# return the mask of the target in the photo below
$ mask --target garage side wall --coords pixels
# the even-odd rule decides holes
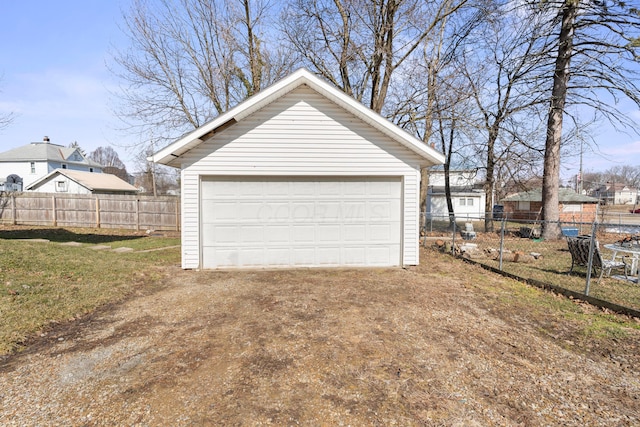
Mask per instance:
[[[411,151],[306,86],[302,86],[212,137],[183,156],[182,185],[182,268],[200,268],[200,185],[202,177],[215,175],[228,176],[393,176],[402,178],[403,201],[402,262],[405,266],[418,264],[419,190],[421,158]]]

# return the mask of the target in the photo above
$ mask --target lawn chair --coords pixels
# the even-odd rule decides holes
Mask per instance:
[[[603,258],[599,248],[599,243],[596,239],[592,262],[592,272],[596,275],[599,268],[600,272],[597,282],[600,282],[605,272],[608,278],[613,270],[621,270],[624,274],[626,280],[628,280],[628,275],[627,273],[631,266],[628,262],[628,256],[620,256],[613,260],[607,260]],[[572,257],[572,265],[568,274],[571,275],[575,266],[577,265],[588,268],[590,244],[591,240],[589,236],[578,236],[576,237],[567,237],[568,247]]]

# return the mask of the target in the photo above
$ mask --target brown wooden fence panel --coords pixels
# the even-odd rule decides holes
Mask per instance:
[[[13,222],[17,224],[42,225],[52,225],[54,221],[52,205],[52,196],[43,194],[35,197],[33,194],[27,194],[23,196],[16,195],[14,199],[15,203]]]
[[[55,205],[56,226],[77,227],[96,227],[95,196],[87,195],[73,195],[76,197],[63,197],[55,196],[56,207]]]
[[[34,225],[76,227],[117,228],[143,230],[180,230],[180,197],[166,196],[155,197],[151,196],[98,194],[94,195],[17,192],[13,193],[1,192],[0,197],[0,224]]]
[[[13,219],[13,197],[6,195],[8,193],[0,193],[0,194],[4,194],[0,198],[0,223],[12,223]]]

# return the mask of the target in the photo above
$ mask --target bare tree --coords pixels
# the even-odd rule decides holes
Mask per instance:
[[[88,155],[88,158],[98,163],[103,166],[102,171],[105,173],[111,174],[116,176],[127,182],[131,182],[131,178],[126,168],[126,166],[121,160],[117,152],[110,145],[105,147],[98,147]]]
[[[540,89],[537,77],[548,68],[549,62],[546,54],[549,48],[548,25],[540,13],[521,14],[508,3],[490,2],[483,11],[483,19],[478,19],[464,43],[466,48],[456,57],[461,74],[466,78],[475,105],[466,118],[480,131],[476,152],[484,154],[485,183],[485,212],[491,212],[495,197],[496,178],[500,174],[503,182],[517,178],[515,171],[532,163],[532,153],[539,149],[535,135],[531,128],[531,117],[535,117],[538,109],[547,98],[547,94]],[[485,223],[485,231],[493,230],[493,223],[489,217]]]
[[[557,46],[554,52],[555,68],[551,77],[553,82],[547,126],[544,165],[543,192],[543,217],[547,221],[542,236],[547,239],[557,238],[560,234],[558,197],[561,147],[563,135],[563,117],[568,104],[579,104],[596,110],[615,125],[634,127],[634,123],[617,108],[617,101],[622,95],[640,106],[640,88],[638,81],[637,63],[640,32],[640,12],[637,6],[619,0],[607,1],[559,0],[555,1],[533,2],[529,6],[545,9],[558,29]]]
[[[152,129],[156,138],[168,140],[205,123],[289,72],[290,63],[280,47],[266,42],[270,27],[269,3],[265,0],[161,0],[155,1],[135,0],[125,17],[124,30],[130,40],[129,48],[115,54],[116,67],[112,71],[123,80],[123,86],[117,95],[121,100],[120,116],[129,125],[138,128],[143,136]]]
[[[96,162],[105,167],[125,168],[124,164],[119,157],[118,153],[110,146],[104,147],[99,147],[90,153],[88,157],[92,160]]]
[[[9,126],[13,121],[15,118],[15,114],[12,112],[6,112],[0,114],[0,130],[2,130]],[[0,83],[2,80],[2,76],[0,76]]]
[[[10,125],[13,121],[15,117],[16,116],[12,113],[5,113],[0,115],[0,130],[4,129]]]
[[[286,12],[287,19],[283,20],[283,29],[289,40],[307,66],[345,92],[367,105],[376,112],[382,112],[390,89],[393,84],[393,75],[408,59],[421,54],[420,47],[432,37],[437,36],[441,22],[461,9],[469,0],[440,0],[432,3],[416,0],[293,0]]]
[[[404,65],[396,70],[395,75],[398,82],[387,97],[385,109],[386,115],[401,127],[414,134],[423,141],[439,148],[445,155],[444,173],[445,181],[445,193],[450,216],[454,216],[450,187],[447,183],[450,167],[469,167],[468,159],[465,153],[467,144],[470,139],[468,122],[463,111],[469,111],[469,86],[461,77],[455,59],[469,32],[482,18],[480,2],[471,2],[465,6],[439,20],[431,35],[425,39],[420,48],[420,52],[407,59]],[[421,175],[420,196],[421,212],[426,212],[426,202],[429,183],[429,169],[423,169]]]
[[[166,195],[171,190],[179,190],[180,186],[180,170],[167,166],[156,164],[147,159],[153,154],[154,150],[153,146],[148,146],[139,153],[134,159],[136,171],[134,174],[135,178],[135,185],[141,189],[143,194],[156,196],[161,195]]]

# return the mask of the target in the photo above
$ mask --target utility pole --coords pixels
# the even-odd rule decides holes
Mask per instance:
[[[582,194],[583,186],[582,180],[583,178],[583,141],[581,138],[580,143],[580,161],[578,179],[578,194]]]

